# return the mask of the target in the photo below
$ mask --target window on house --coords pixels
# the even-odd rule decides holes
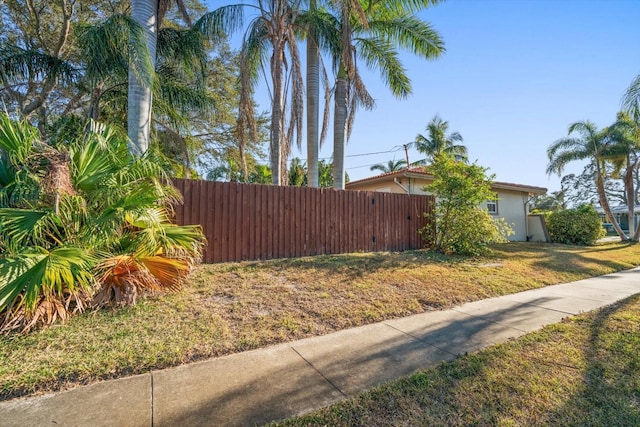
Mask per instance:
[[[486,205],[488,213],[495,215],[499,214],[498,213],[498,201],[496,200],[489,200],[491,201],[487,201]]]

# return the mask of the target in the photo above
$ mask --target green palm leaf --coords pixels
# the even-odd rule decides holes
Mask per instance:
[[[382,79],[396,97],[405,98],[412,93],[411,85],[405,69],[399,59],[399,54],[393,45],[387,41],[380,38],[368,38],[356,39],[360,54],[369,68],[379,70]]]
[[[150,79],[153,74],[151,59],[146,51],[140,47],[144,46],[143,28],[129,16],[116,14],[97,24],[80,24],[76,26],[75,32],[85,63],[87,78],[93,82],[109,80],[114,74],[125,80],[130,67],[136,77],[147,84],[151,83]]]
[[[15,257],[0,259],[0,311],[12,306],[21,293],[25,298],[20,302],[28,312],[34,310],[41,296],[49,296],[66,292],[72,293],[81,290],[88,290],[95,284],[91,271],[96,261],[94,256],[81,248],[67,247],[61,247],[50,251],[41,250],[36,252],[21,254]]]
[[[401,48],[409,51],[415,55],[427,59],[436,59],[446,51],[444,43],[439,34],[430,24],[414,16],[406,15],[390,18],[392,19],[375,20],[369,21],[369,28],[371,33],[383,38],[392,43],[396,43]]]
[[[8,162],[2,160],[8,173],[9,168],[15,168],[25,163],[29,155],[33,150],[33,144],[38,140],[39,136],[37,129],[29,124],[26,120],[16,121],[11,120],[6,113],[0,113],[0,147],[6,154]]]
[[[59,230],[62,226],[60,219],[55,213],[47,211],[38,211],[23,209],[0,208],[0,234],[6,237],[8,246],[16,250],[21,247],[28,245],[35,245],[45,247],[49,246],[54,243],[60,243],[61,235],[60,237]]]
[[[12,45],[0,46],[0,80],[4,85],[13,82],[21,83],[29,79],[40,79],[49,78],[60,82],[67,85],[76,81],[79,75],[78,71],[69,63],[61,59],[33,49],[24,49],[20,47]]]
[[[86,192],[95,190],[104,184],[104,181],[118,171],[117,159],[122,157],[114,156],[111,151],[115,151],[125,158],[128,157],[128,151],[125,144],[120,144],[120,151],[116,145],[108,151],[103,142],[104,140],[95,134],[90,134],[86,139],[85,143],[78,147],[71,147],[70,154],[75,173],[74,176],[74,183],[77,188]]]

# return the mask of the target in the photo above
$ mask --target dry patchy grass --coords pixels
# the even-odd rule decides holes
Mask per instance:
[[[280,423],[287,426],[411,426],[418,425],[441,426],[518,426],[522,425],[601,426],[640,426],[640,299],[639,295],[601,310],[572,318],[520,338],[418,373],[404,379],[388,383],[354,398],[306,416]]]
[[[425,311],[445,308],[466,302],[612,272],[640,265],[640,246],[615,243],[591,248],[528,243],[511,243],[495,247],[492,256],[473,259],[443,256],[424,251],[323,256],[296,259],[204,265],[200,266],[181,292],[167,296],[142,298],[136,306],[101,311],[76,317],[66,323],[29,334],[0,337],[0,399],[60,389],[101,379],[114,378],[269,345]]]

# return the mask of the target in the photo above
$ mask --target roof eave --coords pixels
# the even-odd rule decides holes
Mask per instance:
[[[400,177],[429,180],[434,178],[433,175],[426,172],[420,172],[413,170],[408,170],[404,170],[380,175],[359,180],[345,185],[347,189],[351,188],[355,189],[359,187],[388,181],[392,183],[394,178]],[[511,191],[524,192],[528,194],[536,195],[547,194],[547,188],[518,184],[499,182],[492,182],[492,189],[497,190],[507,190]]]

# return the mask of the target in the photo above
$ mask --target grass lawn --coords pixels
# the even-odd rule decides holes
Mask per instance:
[[[425,251],[411,251],[400,253],[353,254],[260,262],[232,263],[200,266],[181,292],[167,296],[142,298],[136,306],[106,310],[75,317],[66,323],[28,334],[0,337],[0,399],[60,389],[101,379],[114,378],[306,337],[411,314],[450,307],[461,303],[608,273],[640,265],[640,245],[613,243],[589,248],[536,243],[512,243],[496,246],[491,256],[473,259],[441,256]]]
[[[487,349],[389,383],[323,410],[278,424],[288,426],[471,426],[511,426],[534,425],[583,426],[640,426],[640,296],[637,295],[610,307],[568,319],[516,340]]]

